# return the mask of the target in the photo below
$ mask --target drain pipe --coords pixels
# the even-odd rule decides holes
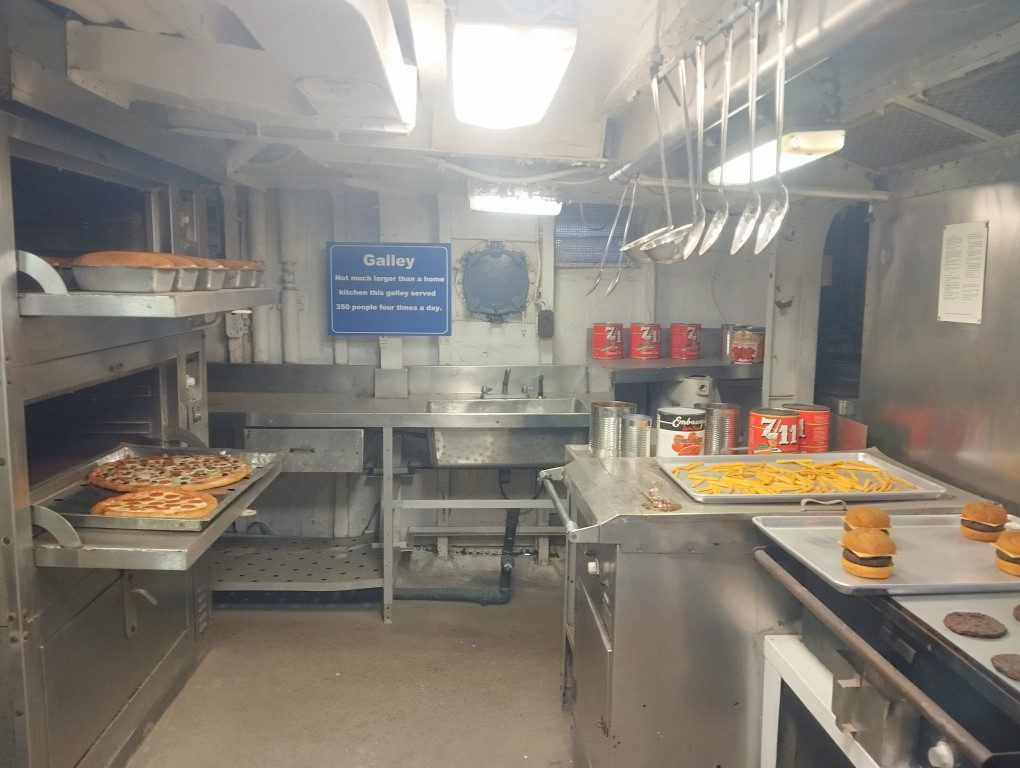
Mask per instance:
[[[300,298],[296,281],[296,260],[293,256],[295,244],[300,238],[298,216],[298,195],[296,190],[283,188],[280,192],[280,238],[282,294],[281,299],[282,329],[282,350],[284,363],[297,363],[301,362],[300,345]]]
[[[408,587],[394,588],[394,598],[401,600],[419,600],[476,603],[480,605],[503,605],[510,602],[512,595],[512,577],[514,565],[514,551],[518,524],[521,512],[519,508],[507,509],[501,558],[499,584],[495,589],[468,587],[444,587],[428,588]]]

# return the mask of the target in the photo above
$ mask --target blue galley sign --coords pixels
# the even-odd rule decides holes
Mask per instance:
[[[451,260],[449,244],[328,243],[329,331],[331,335],[450,335]]]

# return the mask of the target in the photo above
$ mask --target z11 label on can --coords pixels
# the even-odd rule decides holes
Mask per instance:
[[[621,323],[594,323],[592,337],[592,359],[619,359],[623,357],[623,327]]]
[[[748,440],[749,450],[751,454],[770,453],[799,453],[800,414],[795,410],[784,408],[751,410],[749,419]]]
[[[630,358],[645,359],[658,359],[661,355],[661,328],[659,324],[653,323],[633,323],[630,327]]]
[[[804,453],[823,453],[829,451],[830,413],[830,409],[825,406],[811,404],[793,403],[786,403],[783,408],[797,411],[799,418],[799,452]]]
[[[697,323],[673,323],[670,328],[670,358],[675,359],[699,359],[701,355],[701,325]]]

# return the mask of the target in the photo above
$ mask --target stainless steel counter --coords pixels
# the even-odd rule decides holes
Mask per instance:
[[[675,381],[691,376],[706,375],[718,380],[761,380],[763,373],[763,365],[734,364],[721,358],[705,358],[694,360],[681,360],[665,358],[647,360],[626,358],[617,360],[589,360],[589,365],[608,375],[611,384],[657,383]]]
[[[380,399],[368,397],[353,397],[335,393],[279,392],[214,392],[209,395],[210,412],[243,414],[246,426],[290,428],[431,428],[436,427],[457,428],[521,428],[588,427],[588,413],[565,414],[493,413],[430,413],[427,407],[430,401],[468,400],[477,399],[477,395],[439,393],[398,399]],[[575,394],[586,408],[589,401],[586,393]]]

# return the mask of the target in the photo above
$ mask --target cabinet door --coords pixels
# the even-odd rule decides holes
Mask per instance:
[[[574,669],[576,691],[573,712],[574,741],[584,749],[584,756],[579,756],[579,765],[591,768],[609,768],[611,752],[611,707],[609,682],[612,669],[612,649],[610,639],[598,617],[597,609],[584,584],[579,582],[576,589]]]
[[[137,619],[133,636],[126,637],[123,575],[108,587],[72,619],[47,640],[42,650],[47,733],[51,768],[69,768],[76,764],[176,641],[187,629],[186,573],[134,572],[130,586],[144,589],[157,599],[159,605],[153,606],[140,595],[133,596]]]

